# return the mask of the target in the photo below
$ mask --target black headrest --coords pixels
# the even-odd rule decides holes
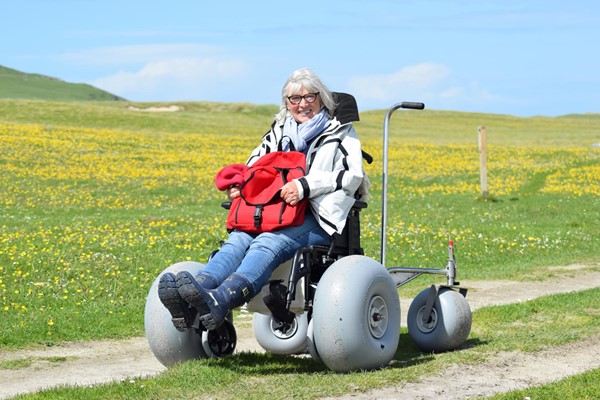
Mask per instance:
[[[359,114],[357,104],[355,99],[352,95],[345,93],[337,92],[333,92],[333,97],[336,104],[336,108],[334,114],[335,117],[343,124],[356,121],[359,121]]]

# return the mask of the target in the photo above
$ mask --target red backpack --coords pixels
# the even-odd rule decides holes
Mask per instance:
[[[276,230],[288,226],[297,226],[303,224],[307,203],[307,198],[292,206],[286,203],[280,196],[280,190],[288,182],[305,175],[306,163],[305,155],[301,152],[291,151],[289,152],[271,152],[261,157],[243,173],[243,182],[240,187],[240,196],[233,200],[227,219],[227,229],[235,229],[254,234]]]

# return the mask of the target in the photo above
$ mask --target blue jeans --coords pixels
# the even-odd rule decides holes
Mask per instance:
[[[234,272],[244,277],[251,283],[253,291],[252,296],[256,295],[267,282],[272,272],[282,263],[292,258],[297,250],[303,247],[314,245],[330,245],[331,237],[320,226],[310,210],[307,210],[304,222],[300,226],[284,228],[273,232],[267,232],[255,235],[235,230],[230,233],[228,239],[221,248],[208,262],[202,271],[214,277],[220,284]]]

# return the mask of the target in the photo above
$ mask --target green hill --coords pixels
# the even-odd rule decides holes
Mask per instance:
[[[63,101],[123,101],[125,99],[99,89],[87,84],[68,83],[59,79],[38,74],[25,73],[2,66],[0,66],[0,98],[11,99],[33,99]]]

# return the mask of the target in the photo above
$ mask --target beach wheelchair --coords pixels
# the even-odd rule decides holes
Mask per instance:
[[[448,259],[445,266],[439,269],[412,267],[386,267],[387,181],[389,119],[396,109],[424,109],[423,103],[402,102],[391,107],[384,118],[384,134],[381,245],[380,262],[365,256],[360,239],[360,212],[368,205],[358,198],[349,214],[344,232],[334,235],[330,246],[312,246],[299,249],[292,259],[278,267],[260,293],[242,307],[253,314],[253,332],[258,343],[265,351],[277,354],[308,354],[336,372],[377,369],[388,365],[396,354],[400,336],[401,314],[398,288],[423,274],[445,275],[447,283],[426,288],[413,299],[407,314],[408,332],[416,346],[424,352],[442,352],[457,349],[467,340],[471,328],[472,314],[466,299],[467,289],[461,288],[456,279],[457,267],[452,240],[448,245]],[[171,315],[157,298],[158,276],[148,294],[145,310],[145,330],[150,349],[163,365],[168,366],[191,359],[228,356],[236,349],[237,337],[231,313],[218,329],[205,331],[197,319],[191,329],[179,332],[171,322]],[[200,263],[187,261],[172,265],[160,273],[186,270],[196,276],[204,266]],[[364,154],[367,162],[373,161],[369,155]]]

